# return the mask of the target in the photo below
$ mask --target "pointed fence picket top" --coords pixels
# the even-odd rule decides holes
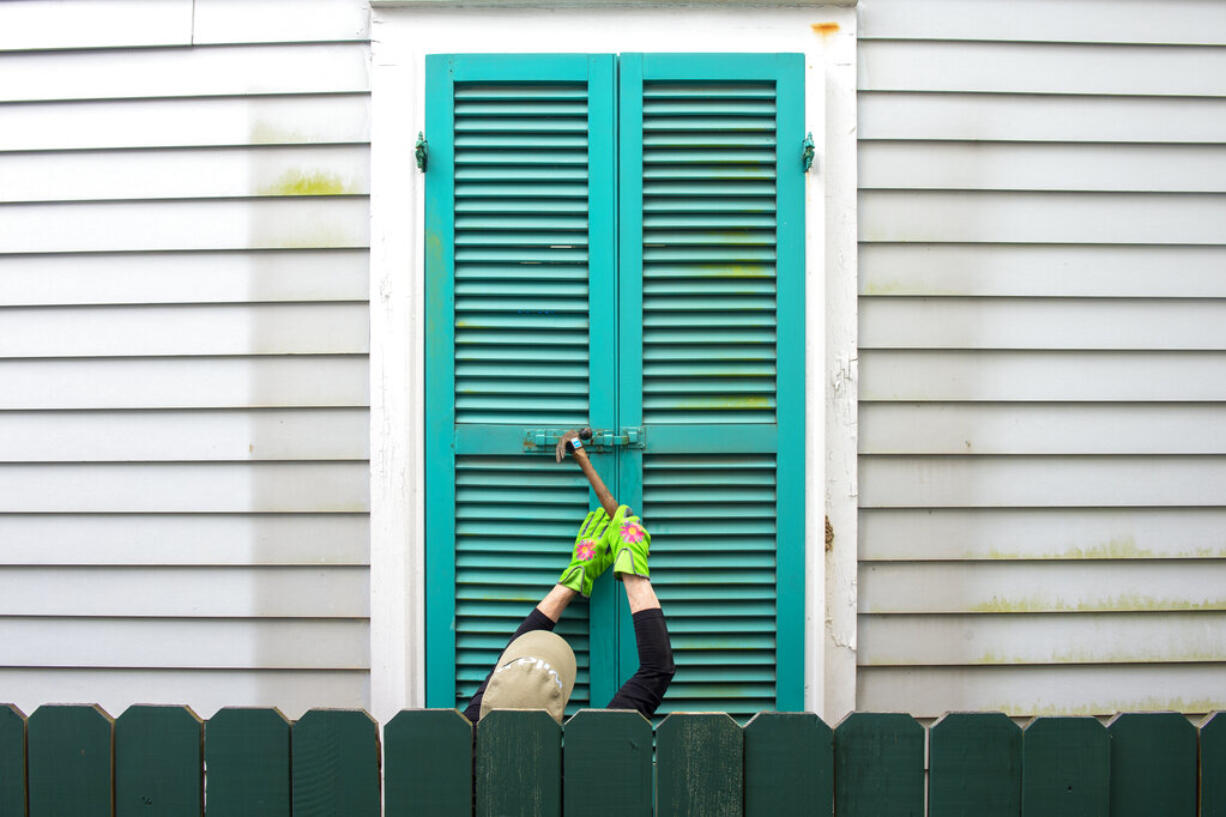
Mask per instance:
[[[778,815],[807,813],[829,815],[833,808],[833,731],[816,714],[764,712],[753,717],[744,728],[745,777],[744,784],[745,817],[774,817]]]
[[[1158,814],[1167,817],[1195,817],[1197,808],[1197,731],[1184,714],[1172,712],[1126,713],[1115,716],[1108,725],[1111,742],[1111,817],[1151,817]]]
[[[26,817],[26,718],[19,708],[11,704],[0,704],[0,815],[14,815],[14,817]]]
[[[473,805],[473,727],[464,715],[454,709],[402,710],[384,728],[385,817],[414,817],[419,814],[437,817],[471,817]]]
[[[963,713],[945,713],[929,730],[929,817],[1016,817],[1020,812],[1022,752],[1022,732],[1019,726],[1003,713]]]
[[[111,817],[113,800],[113,720],[100,706],[96,705],[43,705],[28,718],[28,784],[30,817],[56,817],[61,814],[76,817]]]
[[[115,817],[142,817],[153,814],[163,817],[199,817],[203,808],[202,743],[202,721],[191,709],[181,706],[133,705],[116,719],[114,730],[115,752]]]
[[[1201,817],[1226,817],[1226,712],[1215,712],[1206,717],[1199,728],[1200,750]]]
[[[380,790],[380,751],[377,722],[362,709],[311,709],[293,724],[291,731],[291,750],[292,814],[296,817],[379,817],[381,801]]]
[[[680,817],[684,815],[703,815],[707,817],[739,817],[743,814],[744,748],[742,728],[725,713],[671,713],[657,728],[657,802],[656,813],[662,817]]]
[[[845,717],[835,729],[835,790],[836,812],[841,817],[922,817],[924,808],[924,786],[923,767],[925,731],[910,715],[894,713],[852,713]]]
[[[545,710],[494,710],[481,719],[476,729],[476,817],[558,817],[561,813],[561,727]]]
[[[1110,739],[1106,728],[1094,717],[1039,717],[1028,724],[1023,734],[1022,815],[1026,817],[1108,817],[1110,777]]]
[[[564,797],[563,810],[567,817],[652,817],[652,728],[650,722],[636,711],[624,711],[583,709],[570,718],[564,726]]]
[[[205,724],[205,759],[208,771],[207,790],[207,817],[290,817],[290,722],[278,709],[229,707],[217,711]]]

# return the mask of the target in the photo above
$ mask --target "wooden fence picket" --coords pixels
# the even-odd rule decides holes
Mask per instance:
[[[187,706],[131,706],[116,719],[114,730],[115,758],[115,817],[144,817],[155,814],[159,817],[200,817],[203,805],[202,748],[202,721]]]
[[[1022,817],[1107,817],[1109,805],[1110,767],[1110,739],[1106,728],[1094,717],[1039,717],[1030,723],[1023,732]]]
[[[496,710],[481,719],[476,729],[476,812],[479,817],[558,817],[561,813],[561,727],[545,710]]]
[[[833,732],[816,714],[763,712],[754,716],[744,728],[745,776],[745,817],[773,817],[786,814],[831,814],[833,809],[834,774],[833,765]]]
[[[741,817],[743,810],[744,767],[743,762],[743,733],[741,727],[725,713],[672,713],[657,728],[657,803],[656,814],[660,817],[689,817],[699,815],[706,817]]]
[[[851,713],[835,728],[835,793],[836,813],[841,817],[921,817],[924,807],[924,777],[923,766],[925,733],[923,727],[909,715],[893,713]]]
[[[1196,795],[1197,730],[1184,715],[1173,712],[1119,714],[1107,725],[1111,738],[1111,817],[1151,817],[1156,814],[1165,817],[1195,817],[1197,808]]]
[[[290,723],[279,710],[271,708],[247,708],[231,707],[219,710],[205,725],[205,760],[208,767],[206,817],[290,817]]]
[[[570,718],[564,727],[563,780],[563,811],[567,817],[652,817],[652,755],[653,737],[651,724],[639,712],[585,709]]]
[[[418,814],[436,817],[471,817],[473,806],[473,728],[469,721],[455,709],[401,710],[384,728],[385,817],[413,817]]]
[[[1022,733],[1020,727],[1002,713],[960,713],[945,714],[929,729],[929,817],[1017,817],[1020,813],[1022,753]]]
[[[1199,729],[1201,805],[1200,817],[1226,817],[1226,712],[1215,712],[1206,717]]]
[[[66,814],[75,817],[112,817],[113,719],[97,705],[43,705],[29,716],[27,738],[29,810],[30,817],[59,817]]]
[[[292,812],[295,817],[379,817],[381,804],[380,787],[380,750],[377,723],[363,710],[331,709],[311,709],[293,724],[291,731],[291,756]]]
[[[24,714],[14,704],[0,705],[0,815],[13,815],[13,817],[26,817],[26,720]]]

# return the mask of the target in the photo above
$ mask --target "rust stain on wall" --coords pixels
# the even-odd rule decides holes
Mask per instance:
[[[824,39],[838,32],[840,28],[839,24],[835,22],[823,22],[811,24],[811,29]]]

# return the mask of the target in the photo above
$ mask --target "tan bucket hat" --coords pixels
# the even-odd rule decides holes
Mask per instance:
[[[510,643],[499,659],[485,691],[480,708],[480,718],[493,709],[545,709],[558,723],[562,722],[563,712],[572,692],[576,674],[576,661],[573,651],[564,639],[549,630],[535,630],[524,634]]]

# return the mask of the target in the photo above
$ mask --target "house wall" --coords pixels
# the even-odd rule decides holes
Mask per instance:
[[[292,717],[310,705],[359,706],[369,701],[367,277],[368,263],[368,9],[359,2],[200,0],[149,2],[0,3],[0,646],[0,698],[28,709],[46,701],[97,701],[114,714],[133,702],[186,702],[204,716],[223,705],[278,705]]]
[[[1226,6],[1197,0],[1151,3],[941,0],[864,0],[859,4],[860,500],[857,708],[931,715],[955,709],[1001,709],[1011,713],[1105,713],[1131,709],[1213,710],[1226,703],[1226,274]]]

